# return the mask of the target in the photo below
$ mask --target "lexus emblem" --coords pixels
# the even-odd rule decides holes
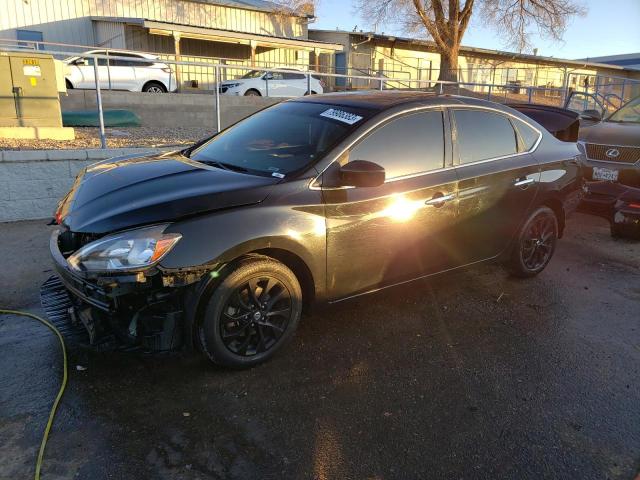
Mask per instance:
[[[606,150],[606,156],[610,158],[615,158],[619,156],[620,154],[619,150],[614,148],[613,148]]]

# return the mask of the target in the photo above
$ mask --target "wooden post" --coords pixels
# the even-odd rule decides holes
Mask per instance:
[[[250,58],[251,66],[255,68],[256,58],[256,52],[257,42],[251,39],[250,44]]]
[[[174,53],[176,62],[181,62],[180,42],[181,36],[179,32],[173,32],[174,44]],[[181,89],[181,70],[182,66],[176,64],[175,66],[176,90],[178,93]]]
[[[316,72],[320,72],[320,49],[316,48],[315,47],[313,51],[314,53],[314,69]]]

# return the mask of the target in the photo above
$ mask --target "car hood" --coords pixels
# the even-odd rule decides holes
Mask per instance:
[[[258,203],[265,199],[279,179],[252,175],[225,170],[193,161],[176,152],[168,154],[118,157],[91,165],[78,175],[70,192],[60,202],[56,215],[58,221],[74,232],[101,234],[145,224],[175,220],[182,217],[216,210]]]
[[[604,121],[599,123],[585,127],[580,128],[580,139],[588,143],[593,143],[605,145],[636,146],[640,146],[640,124],[636,123],[621,123]]]

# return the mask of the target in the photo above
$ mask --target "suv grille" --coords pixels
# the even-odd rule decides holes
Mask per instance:
[[[587,143],[586,146],[587,154],[588,158],[595,160],[599,160],[620,163],[632,164],[636,162],[640,159],[640,147],[621,146],[609,145],[604,145]],[[620,154],[617,156],[608,156],[607,152],[611,150],[617,150]]]

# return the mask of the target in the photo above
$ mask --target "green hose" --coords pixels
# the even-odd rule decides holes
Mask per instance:
[[[63,377],[61,386],[51,409],[48,420],[46,425],[38,454],[34,479],[40,480],[40,473],[48,437],[57,409],[66,387],[68,375],[67,372],[67,358],[66,349],[62,335],[55,326],[46,320],[36,315],[29,313],[11,310],[0,309],[0,314],[15,315],[28,317],[38,321],[45,325],[56,334],[60,342],[63,356]]]

